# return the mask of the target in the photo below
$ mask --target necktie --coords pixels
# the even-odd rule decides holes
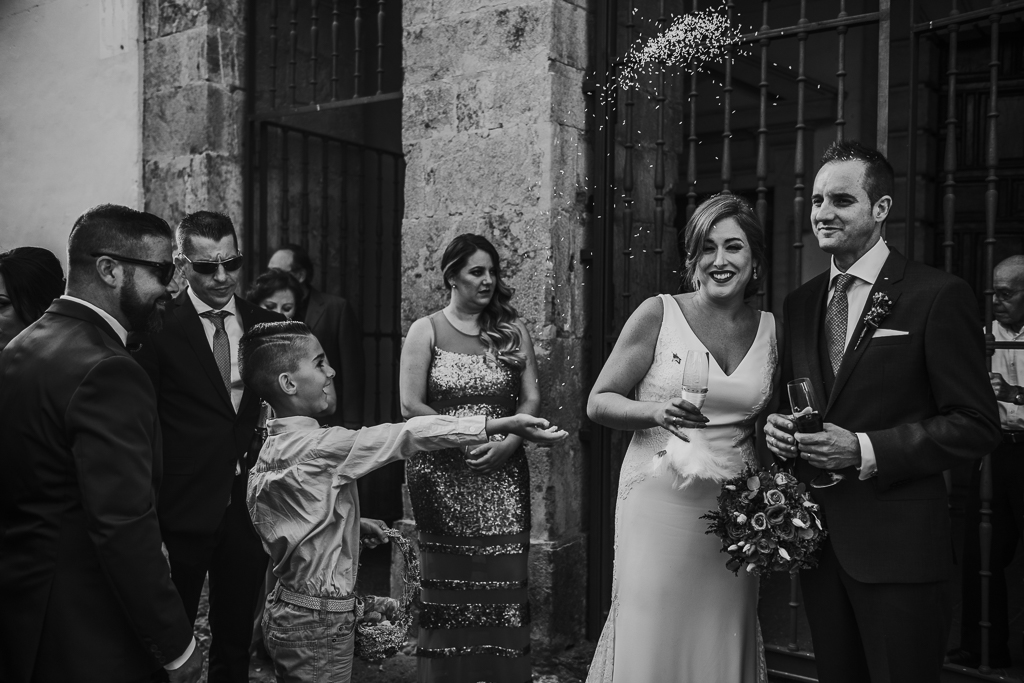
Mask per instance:
[[[216,311],[211,310],[202,312],[201,316],[211,321],[215,327],[213,339],[213,354],[226,389],[230,395],[231,387],[231,367],[229,341],[225,329],[225,317],[232,314],[227,311]]]
[[[845,351],[848,320],[848,306],[847,289],[856,277],[845,273],[837,275],[833,295],[827,307],[825,323],[828,349],[833,375],[837,374]]]

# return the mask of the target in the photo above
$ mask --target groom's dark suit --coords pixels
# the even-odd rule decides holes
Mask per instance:
[[[989,452],[1001,441],[996,406],[985,368],[981,324],[973,292],[963,280],[907,259],[894,251],[889,254],[870,293],[885,292],[894,304],[880,328],[907,333],[880,337],[870,328],[858,345],[864,326],[862,311],[835,377],[822,339],[830,277],[827,271],[788,295],[784,308],[785,327],[782,382],[808,376],[826,408],[823,420],[853,432],[867,433],[875,453],[878,475],[862,481],[853,467],[844,471],[845,479],[833,487],[812,492],[821,506],[830,536],[819,569],[801,573],[821,681],[926,681],[937,674],[945,644],[950,608],[945,596],[951,561],[950,527],[943,471]],[[799,479],[807,481],[822,471],[801,460],[797,466]],[[897,609],[874,610],[881,603]]]
[[[245,501],[247,472],[236,475],[236,465],[248,449],[258,417],[260,398],[245,388],[236,414],[197,310],[186,290],[164,311],[162,331],[144,339],[135,357],[150,375],[158,395],[165,468],[158,509],[161,530],[168,550],[173,579],[191,619],[195,620],[204,579],[210,574],[210,621],[211,625],[210,680],[247,680],[252,618],[268,560],[250,520]],[[236,308],[244,331],[258,323],[280,321],[284,318],[235,297]]]

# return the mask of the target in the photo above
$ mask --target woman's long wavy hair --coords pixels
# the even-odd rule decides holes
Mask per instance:
[[[751,251],[753,264],[753,273],[744,290],[744,300],[757,294],[766,275],[766,249],[763,229],[755,213],[745,200],[733,194],[717,194],[707,199],[696,208],[679,239],[680,254],[684,263],[680,292],[696,291],[699,287],[699,281],[697,275],[698,264],[702,256],[704,242],[716,224],[726,218],[734,218],[744,233]]]
[[[445,250],[442,257],[442,276],[445,287],[450,290],[452,280],[466,264],[469,258],[478,251],[483,251],[491,257],[495,273],[495,283],[492,297],[488,305],[479,315],[480,339],[487,349],[487,355],[516,368],[522,368],[525,364],[525,356],[522,351],[522,339],[518,327],[514,324],[518,318],[518,312],[510,303],[514,291],[502,281],[500,259],[494,246],[483,236],[467,233],[455,237]]]

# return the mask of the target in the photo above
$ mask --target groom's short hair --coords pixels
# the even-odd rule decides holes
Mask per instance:
[[[873,206],[883,196],[892,196],[894,183],[894,172],[891,165],[883,154],[856,141],[835,141],[826,149],[821,159],[822,165],[834,162],[853,161],[859,161],[865,165],[865,190]]]

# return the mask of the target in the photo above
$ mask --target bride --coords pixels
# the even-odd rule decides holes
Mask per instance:
[[[683,237],[686,255],[684,281],[690,292],[674,296],[661,295],[645,300],[628,320],[589,397],[588,417],[604,426],[635,432],[621,468],[615,518],[615,562],[611,608],[588,677],[588,683],[765,683],[766,669],[757,616],[758,581],[742,571],[738,577],[727,571],[719,537],[705,534],[707,522],[699,517],[715,507],[723,471],[738,475],[745,462],[755,462],[754,425],[770,401],[777,362],[776,324],[772,315],[748,305],[766,272],[763,230],[749,205],[737,196],[722,194],[704,201],[687,224]],[[709,352],[708,394],[702,412],[681,398],[682,360],[689,349]]]

